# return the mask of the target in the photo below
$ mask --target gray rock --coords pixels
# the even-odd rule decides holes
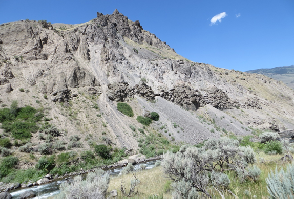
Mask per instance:
[[[128,163],[130,163],[134,165],[135,163],[136,165],[136,160],[134,159],[128,159]]]
[[[32,198],[36,196],[36,194],[33,190],[29,190],[21,194],[19,198],[22,199],[27,199]]]
[[[112,190],[110,193],[110,197],[115,198],[116,198],[118,194],[117,191],[118,190]]]
[[[51,179],[52,177],[52,175],[51,174],[47,174],[46,173],[45,178]]]
[[[7,93],[9,93],[13,91],[13,89],[11,85],[11,83],[9,83],[8,85],[7,83],[6,92]]]
[[[46,178],[43,178],[37,181],[37,184],[41,185],[42,184],[48,183],[49,181],[49,179],[45,177]]]
[[[85,69],[79,67],[75,67],[72,72],[68,80],[69,84],[70,87],[74,88],[78,87],[93,86],[99,86],[100,84],[96,78],[88,71]]]
[[[1,193],[0,194],[0,199],[11,199],[12,197],[10,193],[8,192],[3,192]]]

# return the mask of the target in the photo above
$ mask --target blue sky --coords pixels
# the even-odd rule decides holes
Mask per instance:
[[[104,14],[111,14],[116,8],[123,14],[127,16],[133,21],[139,20],[143,28],[153,33],[162,40],[167,42],[177,53],[193,61],[211,64],[217,67],[244,71],[261,68],[269,68],[292,65],[294,64],[294,0],[184,0],[180,1],[170,0],[123,0],[73,0],[69,1],[43,0],[0,0],[0,24],[25,19],[37,20],[44,19],[52,23],[61,23],[76,24],[86,22],[96,17],[96,12],[100,12]]]

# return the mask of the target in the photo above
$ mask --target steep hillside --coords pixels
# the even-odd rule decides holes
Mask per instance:
[[[97,12],[97,17],[86,23],[77,25],[52,24],[42,21],[25,20],[0,25],[0,98],[2,107],[9,107],[15,99],[20,107],[27,105],[37,108],[42,108],[49,124],[55,126],[60,132],[60,136],[55,137],[48,143],[59,140],[68,143],[73,141],[74,136],[78,136],[82,145],[77,150],[89,149],[92,143],[101,143],[120,148],[124,147],[135,153],[139,152],[138,140],[152,132],[157,132],[171,141],[176,142],[182,141],[188,143],[195,144],[212,137],[218,137],[226,134],[247,135],[251,133],[251,128],[271,129],[277,131],[294,128],[294,92],[282,83],[262,75],[246,73],[218,68],[208,64],[193,62],[186,59],[179,55],[169,46],[151,33],[143,29],[139,21],[133,22],[116,10],[112,14],[107,16]],[[136,120],[137,116],[147,116],[151,112],[159,113],[159,121],[153,121],[150,126],[144,126]],[[134,117],[128,117],[117,110],[117,102],[128,102],[134,112]],[[39,138],[42,132],[38,130],[29,141],[36,148],[47,141]],[[3,137],[9,137],[13,143],[14,139],[9,133],[5,133]],[[144,129],[144,134],[138,134],[139,129]],[[20,157],[25,156],[23,152],[19,152]]]
[[[286,85],[293,89],[294,89],[294,65],[292,65],[290,66],[279,67],[268,69],[261,69],[246,71],[249,73],[255,73],[264,75],[274,79],[280,81],[284,82]]]

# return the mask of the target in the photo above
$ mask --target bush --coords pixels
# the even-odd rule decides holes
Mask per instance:
[[[44,156],[42,156],[38,161],[38,162],[35,167],[36,167],[36,169],[42,170],[48,172],[50,172],[55,166],[54,156],[52,156],[48,158]]]
[[[280,137],[278,133],[268,132],[264,132],[266,133],[261,133],[263,134],[259,135],[259,137],[261,141],[261,143],[264,143],[277,140],[279,137]]]
[[[150,118],[146,117],[138,116],[137,119],[138,122],[144,125],[149,126],[152,122],[152,120]]]
[[[95,158],[95,156],[93,152],[91,151],[82,151],[80,155],[81,159],[87,162],[89,162],[89,160],[94,160]]]
[[[155,112],[151,112],[150,116],[151,114],[151,119],[155,121],[158,121],[159,119],[159,114]]]
[[[48,123],[47,123],[39,130],[45,133],[46,134],[50,135],[54,137],[56,137],[60,136],[60,132],[55,126]]]
[[[86,180],[83,181],[81,176],[79,176],[75,177],[73,181],[70,184],[66,182],[66,183],[61,184],[60,188],[61,192],[58,196],[58,198],[100,198],[98,199],[106,198],[106,192],[108,188],[109,180],[109,174],[101,170],[98,170],[94,172],[96,173],[89,173],[87,176]]]
[[[75,136],[71,136],[70,139],[70,141],[76,142],[80,140],[80,137],[76,135]]]
[[[143,134],[144,134],[144,130],[140,128],[139,127],[138,131]]]
[[[52,152],[51,145],[46,143],[44,144],[39,145],[38,150],[40,153],[40,154],[44,155],[48,155],[52,154]]]
[[[3,138],[5,139],[0,139],[0,147],[10,148],[12,144],[11,143],[9,138]]]
[[[260,176],[261,172],[260,168],[255,165],[253,167],[249,167],[247,170],[247,178],[248,178],[253,181],[255,182],[258,181]]]
[[[110,149],[105,145],[101,144],[102,145],[95,145],[95,153],[104,159],[110,159],[111,157],[110,153]]]
[[[294,184],[294,164],[289,164],[286,169],[286,171],[285,172],[282,168],[279,172],[276,166],[275,172],[271,171],[269,175],[266,179],[268,193],[270,194],[271,198],[276,198],[283,199],[294,198],[294,194],[293,190]]]
[[[28,143],[24,145],[19,147],[19,151],[29,153],[33,150],[32,145],[31,143]]]
[[[133,167],[132,163],[128,163],[128,165],[121,170],[122,175],[123,174],[127,174],[133,171],[134,171],[134,165]]]
[[[123,103],[119,102],[118,104],[117,102],[117,107],[118,111],[122,112],[121,113],[130,117],[133,117],[134,115],[132,108],[129,104],[125,103]]]
[[[68,149],[76,148],[80,148],[84,145],[80,142],[78,141],[70,141],[68,144]]]
[[[0,152],[2,157],[6,157],[11,155],[12,154],[10,150],[6,148],[2,147],[0,147]]]
[[[267,142],[264,147],[265,154],[266,153],[275,153],[282,154],[283,149],[282,148],[282,144],[278,141],[269,141],[271,142]]]
[[[16,121],[11,125],[10,130],[12,132],[12,136],[16,139],[20,139],[21,140],[31,138],[31,132],[36,132],[38,128],[35,123],[31,122],[23,121]],[[6,125],[6,124],[2,126],[8,127]]]
[[[60,151],[65,150],[66,150],[66,145],[64,144],[67,144],[63,141],[58,140],[54,142],[52,146],[53,149],[56,150]]]
[[[16,165],[17,165],[19,160],[18,159],[17,157],[9,156],[10,157],[6,157],[3,159],[2,160],[0,164],[0,178],[2,178],[9,174],[15,166]]]
[[[168,152],[164,154],[164,157],[162,165],[165,172],[176,182],[172,185],[175,189],[173,194],[174,198],[186,198],[190,195],[191,196],[196,197],[198,192],[204,193],[207,197],[211,197],[208,191],[208,187],[212,186],[223,189],[227,189],[230,182],[228,176],[223,172],[226,170],[230,170],[239,175],[246,173],[246,168],[249,164],[253,164],[255,161],[254,150],[248,147],[239,146],[238,140],[234,140],[224,137],[217,139],[212,139],[205,142],[203,146],[199,148],[192,146],[182,146],[177,153]]]
[[[57,156],[56,163],[59,165],[61,165],[65,163],[66,164],[70,163],[71,160],[77,156],[77,152],[71,151],[73,152],[69,152],[61,153]]]
[[[36,132],[38,129],[37,122],[38,122],[42,119],[44,115],[43,115],[42,111],[36,109],[30,106],[26,106],[24,107],[18,108],[17,103],[16,101],[13,101],[11,105],[10,109],[6,108],[2,109],[0,109],[0,122],[2,122],[2,128],[6,130],[4,131],[11,132],[12,136],[16,139],[20,139],[21,140],[30,138],[32,132]]]

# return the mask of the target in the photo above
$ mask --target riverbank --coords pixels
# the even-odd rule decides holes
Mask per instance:
[[[128,163],[132,163],[133,165],[140,164],[148,162],[162,159],[162,156],[159,156],[151,158],[145,159],[145,156],[139,155],[135,155],[128,157],[128,159],[125,159],[113,164],[99,167],[93,167],[92,169],[84,170],[82,169],[79,171],[68,173],[65,174],[60,176],[57,175],[53,176],[51,174],[47,174],[42,178],[34,182],[20,183],[7,183],[0,182],[0,193],[3,192],[8,192],[20,189],[37,186],[40,185],[51,183],[55,181],[59,181],[64,179],[73,178],[74,176],[86,174],[90,172],[92,172],[96,169],[102,169],[106,171],[126,167]]]

